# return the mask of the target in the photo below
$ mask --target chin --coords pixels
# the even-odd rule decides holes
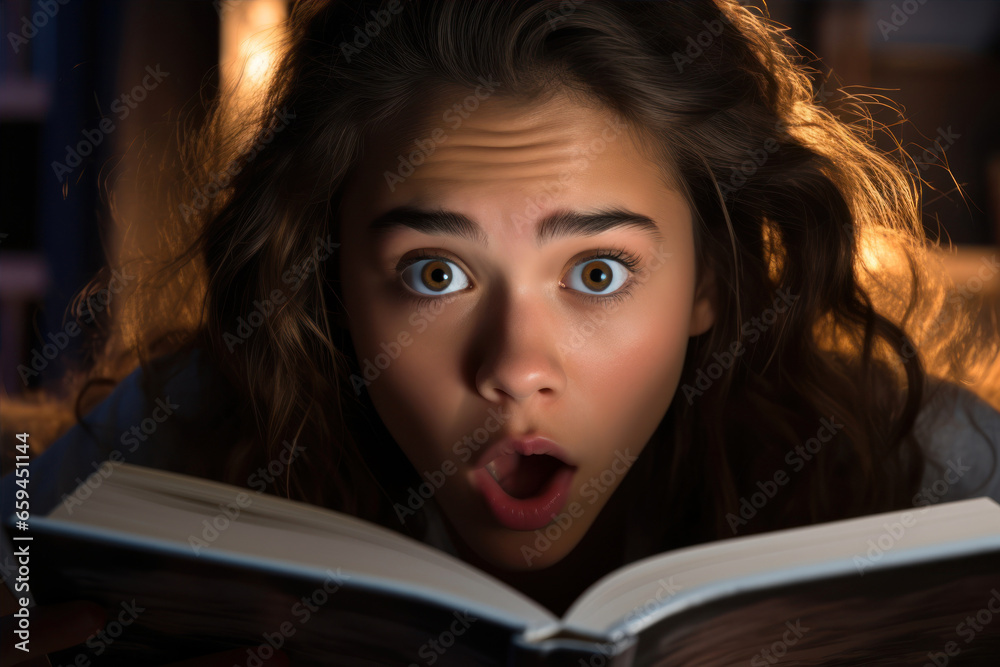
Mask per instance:
[[[542,528],[530,531],[515,531],[499,526],[484,526],[480,524],[471,529],[462,530],[463,541],[478,556],[495,567],[510,572],[538,571],[556,565],[572,552],[584,536],[591,522],[588,517],[583,516],[568,523],[555,521]]]

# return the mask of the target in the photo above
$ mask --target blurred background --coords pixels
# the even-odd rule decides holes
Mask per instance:
[[[0,0],[0,245],[0,379],[8,395],[57,381],[80,340],[67,325],[66,306],[108,258],[129,256],[151,240],[178,157],[178,121],[194,127],[204,118],[206,106],[220,90],[250,91],[263,85],[275,54],[276,29],[292,4],[281,0]],[[885,151],[903,147],[912,159],[911,170],[925,180],[925,227],[932,238],[950,239],[959,249],[947,264],[958,280],[1000,309],[1000,271],[986,272],[996,259],[1000,228],[1000,2],[993,0],[772,0],[765,4],[772,18],[788,27],[788,34],[819,59],[809,63],[818,73],[817,100],[837,111],[850,101],[838,89],[876,101],[882,95],[903,109],[906,123],[888,106],[870,108],[874,121],[891,128],[894,136],[875,137]],[[94,308],[112,310],[116,289],[128,282],[128,275],[113,277]],[[764,8],[762,0],[743,2]],[[112,224],[112,214],[126,225]]]

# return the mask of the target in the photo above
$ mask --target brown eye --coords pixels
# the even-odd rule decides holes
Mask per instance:
[[[627,268],[619,261],[608,258],[588,259],[572,268],[567,283],[570,288],[586,293],[600,293],[604,294],[617,291],[627,281],[629,272]]]
[[[405,268],[400,274],[403,281],[407,286],[422,295],[437,295],[457,292],[468,287],[469,283],[467,276],[457,265],[450,261],[439,258],[430,258],[416,261]]]
[[[582,273],[582,280],[584,285],[589,289],[600,292],[606,290],[611,281],[611,273],[605,262],[598,260],[588,262],[584,267]]]
[[[435,292],[439,292],[445,289],[452,281],[452,275],[446,263],[439,260],[435,260],[425,264],[421,272],[421,277],[423,284]]]

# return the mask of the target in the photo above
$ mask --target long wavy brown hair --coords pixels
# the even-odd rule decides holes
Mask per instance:
[[[289,442],[305,450],[270,491],[355,514],[420,536],[420,522],[400,524],[392,508],[419,479],[389,435],[365,392],[356,395],[350,376],[360,374],[339,296],[337,252],[318,265],[308,263],[320,239],[338,239],[341,190],[371,136],[389,134],[407,152],[422,133],[403,114],[442,89],[475,89],[484,75],[497,82],[497,95],[532,101],[564,89],[617,115],[663,169],[664,183],[682,189],[694,211],[697,265],[714,271],[718,318],[709,332],[691,339],[680,386],[665,419],[618,493],[644,498],[647,551],[734,535],[730,516],[786,463],[787,452],[817,436],[825,418],[842,427],[739,532],[743,534],[911,506],[927,462],[913,427],[934,380],[970,386],[994,406],[1000,405],[996,380],[997,338],[974,330],[975,300],[957,298],[922,227],[920,181],[906,169],[906,152],[883,153],[873,143],[879,128],[858,96],[842,96],[839,117],[815,99],[813,73],[780,25],[732,0],[649,2],[564,1],[446,2],[298,2],[290,14],[282,58],[253,113],[236,114],[222,95],[209,120],[184,144],[188,167],[159,226],[161,252],[131,261],[127,270],[140,276],[105,327],[93,333],[90,356],[63,384],[66,393],[5,402],[5,430],[41,413],[53,426],[35,442],[57,437],[139,364],[149,372],[159,359],[201,347],[229,386],[219,396],[217,428],[191,435],[211,474],[239,484]],[[240,324],[277,290],[288,298],[245,337],[237,334]],[[89,287],[101,287],[110,266]],[[728,358],[737,341],[744,352]]]

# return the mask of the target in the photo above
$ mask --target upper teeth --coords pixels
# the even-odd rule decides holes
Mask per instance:
[[[495,466],[495,461],[492,461],[485,466],[486,469],[496,482],[501,482],[497,474]]]

